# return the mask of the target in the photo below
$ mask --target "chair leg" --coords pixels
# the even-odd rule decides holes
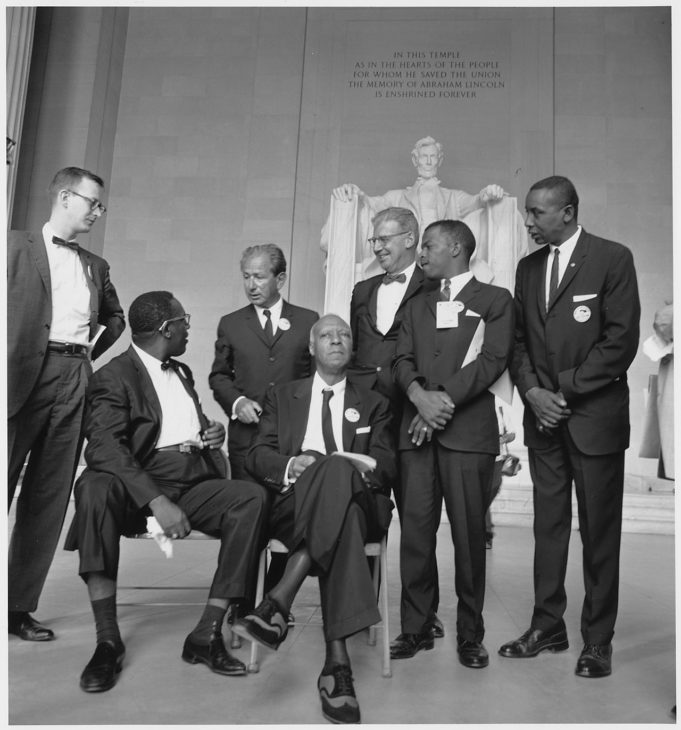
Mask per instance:
[[[382,574],[382,569],[378,557],[374,556],[372,559],[372,576],[374,592],[378,602],[380,593]],[[377,630],[375,624],[369,628],[368,644],[371,646],[376,646],[376,632]]]
[[[256,587],[255,606],[258,606],[263,599],[265,575],[267,566],[267,548],[264,548],[261,553],[259,563]],[[248,672],[255,673],[259,672],[258,650],[259,646],[256,641],[251,641],[251,647],[250,660],[248,666]]]
[[[383,676],[387,678],[392,676],[390,653],[389,615],[388,606],[388,582],[387,559],[387,541],[385,537],[381,540],[380,563],[380,570],[382,582],[382,588],[380,600],[381,604],[382,621],[383,659]]]

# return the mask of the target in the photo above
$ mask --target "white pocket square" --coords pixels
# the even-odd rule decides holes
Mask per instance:
[[[481,315],[473,311],[474,310],[467,309],[465,313],[466,316],[475,317],[479,318]]]
[[[573,302],[577,302],[586,301],[597,297],[596,293],[592,294],[576,295],[573,296]]]
[[[356,434],[370,433],[371,429],[370,425],[365,427],[360,427],[356,429]]]

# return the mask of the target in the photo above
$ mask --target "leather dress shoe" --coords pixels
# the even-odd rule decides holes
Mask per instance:
[[[428,630],[434,639],[439,639],[444,637],[445,633],[444,627],[442,622],[436,614],[434,614],[428,625]]]
[[[360,723],[360,710],[354,689],[351,668],[347,665],[335,665],[328,670],[324,669],[318,679],[318,688],[323,714],[326,719],[335,724]]]
[[[125,646],[121,643],[115,645],[108,641],[97,643],[95,652],[83,671],[80,678],[80,688],[86,692],[102,692],[111,689],[115,684],[117,676],[122,671],[122,664],[125,653]]]
[[[608,643],[603,645],[585,644],[577,663],[575,673],[579,676],[590,678],[597,678],[611,675],[612,646]]]
[[[287,617],[289,612],[282,610],[278,603],[266,595],[258,606],[247,613],[244,617],[237,620],[233,627],[234,631],[245,638],[256,641],[268,648],[276,650],[286,637],[288,632],[288,622]]]
[[[8,615],[8,633],[19,636],[22,640],[39,642],[55,640],[55,636],[52,630],[42,625],[30,616],[28,612],[19,612],[11,611]]]
[[[457,641],[457,651],[460,663],[469,668],[483,668],[488,666],[489,662],[489,656],[487,651],[481,642],[467,640],[459,638]]]
[[[242,676],[248,674],[244,663],[229,654],[225,646],[221,632],[216,621],[213,625],[208,644],[200,644],[194,641],[191,634],[185,639],[182,654],[182,659],[191,664],[204,663],[215,673],[227,676]]]
[[[536,656],[541,652],[545,650],[552,652],[566,651],[569,647],[566,630],[562,628],[545,631],[530,628],[520,637],[516,640],[504,644],[499,650],[499,654],[504,657],[513,658],[527,658]]]
[[[420,650],[428,650],[433,649],[434,645],[433,637],[429,630],[425,632],[416,634],[412,633],[402,633],[391,643],[390,650],[390,655],[391,659],[398,659],[411,658]]]

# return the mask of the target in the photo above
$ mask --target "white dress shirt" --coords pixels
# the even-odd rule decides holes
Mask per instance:
[[[550,252],[547,258],[547,263],[545,275],[545,301],[546,307],[548,310],[551,267],[555,249],[559,247],[560,251],[558,261],[558,283],[559,285],[567,268],[571,257],[582,230],[581,224],[575,233],[558,247],[553,244],[549,244],[550,248]]]
[[[270,318],[272,323],[272,328],[273,334],[276,334],[281,316],[283,304],[283,298],[281,296],[272,306],[267,308],[271,314]],[[254,304],[255,309],[262,327],[264,329],[266,324],[267,318],[264,313],[265,308],[259,306]]]
[[[52,317],[49,335],[49,340],[87,345],[90,339],[90,293],[79,254],[67,246],[54,244],[51,239],[57,235],[48,221],[43,227],[42,232],[50,273],[52,308]]]
[[[395,316],[416,268],[416,263],[414,262],[402,272],[397,272],[397,274],[404,273],[406,278],[405,282],[394,281],[388,284],[384,283],[380,284],[377,291],[377,301],[376,324],[378,330],[385,335],[394,323]]]
[[[177,373],[171,367],[165,370],[161,368],[162,362],[133,344],[132,346],[144,365],[151,379],[160,403],[162,412],[161,427],[155,448],[185,443],[201,447],[201,428],[196,407],[192,399],[185,389]]]

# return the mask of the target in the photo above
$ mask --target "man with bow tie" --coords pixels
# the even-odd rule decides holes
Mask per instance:
[[[352,292],[350,321],[353,335],[353,358],[349,371],[351,378],[389,398],[393,415],[393,433],[396,443],[400,426],[404,396],[393,380],[392,365],[400,324],[407,305],[420,291],[433,289],[437,285],[428,281],[414,259],[419,241],[419,226],[413,211],[399,207],[391,207],[379,212],[373,219],[373,235],[370,240],[377,261],[384,273],[357,283]],[[442,638],[445,630],[436,614],[439,600],[436,589],[429,625],[434,638]],[[399,516],[402,509],[399,476],[392,485]],[[432,570],[436,587],[438,584],[436,562],[433,558]]]
[[[29,614],[35,611],[53,557],[66,511],[82,443],[81,431],[85,392],[92,369],[91,362],[109,348],[125,328],[124,315],[104,259],[78,246],[75,237],[88,232],[106,210],[101,201],[105,185],[98,175],[75,166],[59,170],[48,188],[52,214],[40,233],[9,231],[7,243],[8,279],[7,306],[8,335],[8,510],[11,506],[21,471],[27,461],[16,506],[16,518],[9,549],[8,590],[8,632],[28,641],[48,641],[55,638],[52,630],[40,624]]]
[[[87,692],[101,692],[113,688],[126,652],[116,619],[116,589],[120,535],[146,533],[146,517],[153,515],[167,537],[180,540],[195,528],[221,540],[217,566],[203,615],[183,644],[182,659],[191,664],[204,663],[216,674],[228,676],[246,675],[246,666],[226,651],[221,629],[230,602],[250,594],[266,512],[264,492],[253,482],[226,480],[226,462],[220,449],[225,437],[224,425],[208,420],[202,411],[189,368],[173,359],[186,351],[190,316],[169,291],[154,291],[137,296],[128,311],[133,345],[94,374],[88,389],[84,433],[88,440],[85,452],[87,467],[75,485],[76,511],[65,545],[67,550],[79,550],[79,573],[86,583],[96,626],[97,643],[95,653],[80,677],[80,687]]]

